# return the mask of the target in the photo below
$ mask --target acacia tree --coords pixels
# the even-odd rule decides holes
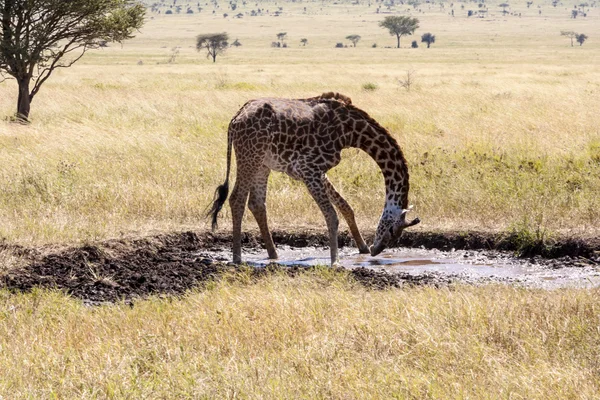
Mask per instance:
[[[561,36],[565,36],[569,38],[570,38],[571,42],[571,46],[573,47],[573,39],[575,39],[576,38],[578,34],[576,32],[572,31],[561,31]]]
[[[308,44],[308,39],[306,38],[301,38],[300,42],[301,42],[303,46],[306,46],[307,42]]]
[[[400,48],[400,40],[401,36],[409,35],[413,34],[415,30],[419,28],[419,19],[406,16],[386,16],[384,20],[379,23],[380,26],[389,30],[390,35],[397,37],[397,48]]]
[[[427,48],[430,48],[430,44],[435,43],[435,35],[433,35],[430,33],[426,33],[422,35],[421,40],[422,43],[427,43]]]
[[[88,50],[97,48],[108,41],[121,42],[134,36],[133,32],[143,25],[145,9],[138,1],[128,0],[0,0],[0,81],[9,78],[16,79],[18,86],[17,119],[27,121],[29,117],[32,100],[46,81],[56,69],[70,67],[82,57]]]
[[[582,46],[584,42],[588,39],[588,36],[584,34],[580,34],[576,35],[576,41]]]
[[[207,51],[207,58],[213,57],[212,58],[215,63],[217,55],[221,54],[225,52],[228,46],[228,33],[214,33],[212,34],[202,34],[197,36],[196,41],[196,47],[198,51],[205,50]]]
[[[356,48],[356,44],[360,41],[361,37],[360,35],[352,34],[354,35],[349,35],[345,38],[348,40],[352,42],[354,48],[355,46]]]
[[[499,7],[502,7],[503,11],[502,10],[503,15],[505,15],[509,12],[505,10],[507,9],[506,8],[510,6],[508,3],[503,3],[499,4]]]
[[[278,40],[279,40],[283,43],[287,34],[287,32],[281,32],[276,35],[276,36]]]

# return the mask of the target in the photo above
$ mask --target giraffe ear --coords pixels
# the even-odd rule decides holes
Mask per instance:
[[[403,209],[400,216],[401,226],[403,228],[404,228],[416,225],[416,224],[420,223],[420,219],[418,217],[414,219],[410,222],[406,222],[406,214],[412,210],[413,206],[411,204],[407,209]]]
[[[403,220],[406,218],[406,214],[411,211],[412,211],[413,205],[410,205],[407,209],[403,209],[401,213],[399,218]]]

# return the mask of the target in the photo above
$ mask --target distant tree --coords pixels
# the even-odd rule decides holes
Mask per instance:
[[[588,36],[584,34],[580,34],[576,35],[576,41],[582,46],[584,42],[588,39]]]
[[[574,10],[576,9],[572,10],[571,18],[576,19],[578,15],[578,10]]]
[[[371,47],[373,48],[377,48],[377,43],[373,43]]]
[[[303,38],[299,41],[301,42],[303,46],[306,46],[307,42],[308,44],[308,40],[307,38]]]
[[[561,31],[561,36],[565,36],[571,39],[571,43],[572,48],[574,44],[573,42],[573,38],[574,40],[577,36],[577,33],[573,31]]]
[[[336,43],[335,47],[338,48],[343,48],[344,46],[344,44],[340,42]]]
[[[411,48],[418,48],[418,44],[416,40],[413,40],[411,43]]]
[[[211,34],[202,34],[197,36],[196,41],[196,47],[198,51],[207,50],[207,58],[213,57],[212,58],[215,63],[217,55],[222,54],[225,52],[228,46],[228,33],[215,33]]]
[[[468,15],[466,16],[471,17],[473,14],[474,16],[474,14],[473,10],[468,10]]]
[[[508,3],[502,3],[498,5],[500,6],[498,7],[502,7],[503,9],[503,15],[505,15],[509,12],[505,9],[510,6]]]
[[[231,43],[231,46],[235,47],[239,47],[243,45],[241,43],[237,37],[233,43]]]
[[[287,34],[287,32],[281,32],[276,35],[277,39],[281,41],[282,42],[284,42],[285,38]]]
[[[355,46],[356,48],[356,44],[360,41],[361,37],[360,35],[353,34],[347,36],[346,39],[352,42],[354,48]]]
[[[397,37],[397,48],[400,48],[400,42],[401,36],[409,35],[413,34],[415,30],[419,28],[419,19],[406,16],[386,16],[384,20],[379,23],[380,26],[389,30],[390,35]]]
[[[133,37],[133,32],[143,26],[145,7],[136,2],[127,0],[0,0],[0,78],[13,78],[17,81],[19,92],[17,104],[17,119],[28,121],[32,101],[39,91],[41,87],[56,69],[70,67],[82,57],[88,50],[98,48],[101,41],[113,41],[120,42]],[[65,61],[66,56],[71,59]]]
[[[427,43],[427,48],[430,48],[430,44],[435,43],[435,35],[433,35],[430,33],[426,33],[422,35],[421,40],[422,43]]]

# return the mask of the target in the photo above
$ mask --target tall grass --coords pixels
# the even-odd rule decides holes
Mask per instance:
[[[248,285],[243,275],[211,286],[207,291],[191,293],[180,300],[158,299],[138,302],[132,307],[120,305],[89,308],[56,293],[36,292],[30,295],[13,295],[0,291],[0,396],[7,398],[250,398],[568,398],[596,398],[600,392],[599,367],[600,335],[597,328],[600,309],[598,291],[563,290],[551,292],[491,286],[482,288],[458,287],[446,289],[423,288],[383,291],[366,291],[343,276],[324,271],[298,277],[273,276]]]
[[[433,49],[395,49],[360,47],[333,52],[328,43],[350,28],[360,30],[364,43],[394,41],[377,23],[381,16],[366,12],[357,28],[358,8],[347,9],[337,4],[306,17],[300,5],[289,5],[289,15],[279,17],[289,25],[288,37],[309,37],[310,46],[291,45],[286,50],[268,47],[279,27],[264,27],[267,16],[231,21],[205,14],[172,16],[156,15],[134,41],[87,54],[75,67],[57,72],[34,100],[30,127],[0,121],[0,235],[12,241],[31,243],[69,242],[175,229],[205,229],[202,213],[225,173],[226,128],[231,116],[249,99],[264,96],[306,97],[332,90],[349,95],[355,104],[370,113],[398,139],[411,166],[411,200],[423,222],[419,229],[474,229],[503,230],[526,221],[543,221],[544,229],[581,235],[595,235],[600,224],[599,120],[593,105],[600,103],[600,69],[594,60],[600,49],[592,40],[581,48],[572,48],[551,28],[576,24],[592,38],[598,29],[589,19],[570,21],[551,6],[541,18],[534,9],[523,12],[529,19],[509,18],[489,20],[453,19],[439,9],[427,9],[421,17],[423,28],[434,23],[438,40]],[[383,203],[383,182],[375,164],[363,154],[350,150],[339,167],[331,172],[332,181],[356,209],[361,229],[374,229]],[[278,173],[271,176],[268,201],[271,225],[286,228],[323,224],[321,215],[303,186]],[[214,65],[193,49],[193,32],[221,29],[227,21],[227,30],[245,44],[224,54]],[[0,116],[14,113],[16,89],[13,81],[0,84]],[[396,83],[408,69],[418,71],[415,89],[407,92]],[[175,63],[165,64],[169,49],[181,45],[181,52]],[[362,90],[364,81],[378,90]],[[229,216],[225,209],[223,227]]]

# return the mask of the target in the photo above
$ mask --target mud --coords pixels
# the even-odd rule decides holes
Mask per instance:
[[[230,236],[204,233],[185,232],[139,239],[112,240],[97,244],[56,250],[50,249],[28,249],[1,243],[2,249],[20,255],[25,261],[24,266],[9,271],[0,276],[0,287],[15,291],[28,291],[36,287],[59,289],[90,304],[120,301],[129,302],[152,295],[165,296],[180,295],[193,288],[201,287],[239,269],[230,263]],[[358,254],[347,234],[340,238],[342,267],[360,284],[370,288],[379,289],[419,285],[444,286],[455,283],[477,284],[495,282],[546,288],[570,286],[583,287],[600,286],[600,253],[593,243],[578,244],[571,255],[555,258],[546,258],[539,255],[525,259],[514,257],[513,253],[495,250],[460,250],[448,246],[463,243],[463,248],[475,247],[480,239],[451,239],[443,245],[435,234],[431,242],[448,251],[429,250],[425,244],[416,249],[398,248],[387,251],[375,258]],[[293,276],[311,271],[316,265],[329,263],[326,236],[309,232],[293,234],[278,231],[273,234],[281,255],[277,265],[270,263],[255,234],[244,235],[244,256],[248,263],[243,269],[253,279],[259,279],[271,273],[283,273]],[[405,239],[415,246],[424,239],[414,236]],[[488,248],[494,248],[492,238],[484,242]]]

